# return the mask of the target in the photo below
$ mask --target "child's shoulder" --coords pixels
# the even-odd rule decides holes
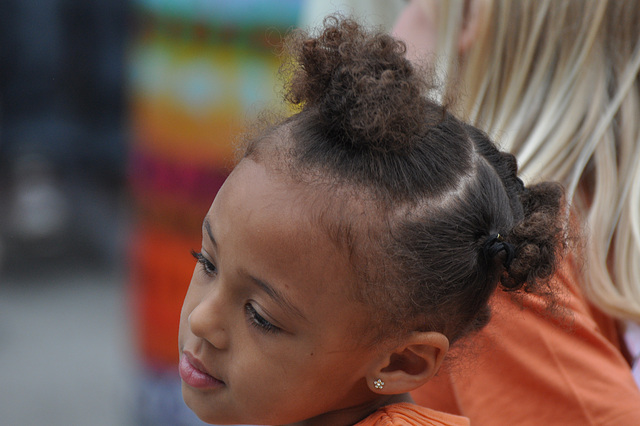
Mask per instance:
[[[430,426],[469,426],[469,418],[458,416],[426,408],[415,404],[407,403],[398,403],[382,407],[365,419],[355,425],[358,426],[421,426],[425,425]]]

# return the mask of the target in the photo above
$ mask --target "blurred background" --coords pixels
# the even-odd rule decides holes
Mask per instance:
[[[194,264],[189,251],[200,247],[201,221],[230,168],[234,140],[257,113],[277,99],[279,58],[276,54],[282,35],[294,26],[316,25],[327,13],[338,10],[363,17],[371,24],[391,25],[403,0],[361,0],[1,0],[0,9],[0,425],[196,425],[201,424],[182,402],[177,366],[177,336],[179,312]]]

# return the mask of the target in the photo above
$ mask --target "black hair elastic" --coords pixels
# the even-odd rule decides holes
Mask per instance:
[[[503,237],[498,233],[489,236],[483,245],[483,249],[485,254],[488,259],[492,259],[500,252],[504,250],[506,254],[503,264],[505,268],[508,268],[515,257],[515,247],[511,244],[505,241]]]

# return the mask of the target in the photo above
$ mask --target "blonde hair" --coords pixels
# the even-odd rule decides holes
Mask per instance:
[[[440,1],[438,48],[439,68],[445,80],[444,97],[458,94],[457,113],[498,141],[502,148],[516,154],[524,181],[558,180],[567,187],[569,197],[582,213],[589,239],[586,249],[584,288],[589,299],[602,310],[616,317],[640,322],[640,1],[529,0],[477,0],[477,26],[474,41],[462,57],[458,56],[458,42],[470,5],[468,0]]]

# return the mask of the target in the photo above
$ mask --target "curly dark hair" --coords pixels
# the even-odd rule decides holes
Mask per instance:
[[[406,45],[383,32],[369,32],[352,20],[332,15],[325,19],[322,33],[317,38],[297,30],[285,41],[290,61],[282,73],[288,78],[285,97],[299,111],[275,124],[264,136],[250,140],[242,154],[259,162],[264,158],[285,166],[288,174],[317,188],[324,187],[322,202],[313,204],[319,219],[335,239],[348,247],[353,265],[363,279],[356,287],[358,300],[365,300],[376,314],[378,330],[396,333],[401,330],[430,330],[442,332],[452,342],[486,324],[489,318],[488,300],[499,284],[505,290],[539,291],[546,289],[564,245],[563,190],[557,183],[543,183],[526,188],[518,177],[515,156],[498,150],[483,132],[457,119],[443,106],[429,98],[430,80],[405,58]]]

